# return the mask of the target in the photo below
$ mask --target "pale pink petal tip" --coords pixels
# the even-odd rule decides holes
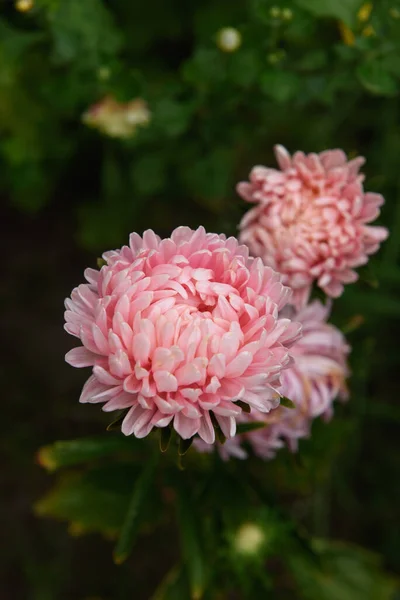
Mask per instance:
[[[292,316],[302,324],[303,336],[295,342],[291,349],[293,360],[287,369],[282,372],[280,394],[292,400],[296,408],[291,409],[281,406],[265,414],[253,407],[250,414],[242,414],[236,419],[240,423],[259,421],[265,423],[266,427],[234,437],[222,445],[216,446],[223,459],[234,457],[242,459],[248,456],[242,445],[245,440],[256,455],[266,459],[273,458],[278,450],[286,445],[292,452],[297,450],[299,440],[308,437],[313,419],[320,417],[327,421],[332,415],[335,398],[347,399],[346,379],[348,376],[347,357],[350,350],[341,332],[326,322],[329,315],[329,305],[325,306],[318,301],[314,301],[295,314],[293,309],[285,309],[285,313],[292,312]],[[197,439],[194,444],[200,452],[209,452],[213,448]]]
[[[178,227],[168,239],[162,239],[149,229],[142,235],[131,233],[128,246],[104,253],[105,265],[98,271],[89,268],[85,273],[88,283],[75,288],[66,303],[66,330],[81,340],[83,346],[70,350],[65,359],[74,367],[93,366],[93,373],[83,388],[80,402],[103,403],[105,411],[127,410],[121,429],[124,435],[147,436],[152,429],[172,425],[181,438],[189,439],[196,435],[210,445],[215,442],[214,417],[226,437],[231,439],[236,433],[236,421],[242,412],[237,402],[239,398],[266,413],[277,406],[277,386],[283,371],[291,362],[290,347],[298,337],[300,325],[278,316],[278,312],[290,299],[290,289],[281,284],[281,276],[259,259],[249,258],[248,248],[235,239],[207,232],[201,227],[194,231],[187,227]]]
[[[319,154],[296,152],[292,157],[282,145],[276,145],[274,149],[279,169],[257,166],[252,169],[248,182],[241,182],[237,187],[237,192],[244,200],[255,205],[243,218],[240,227],[240,242],[248,244],[252,256],[258,256],[283,275],[283,282],[293,289],[293,301],[298,309],[304,306],[308,299],[313,285],[319,285],[329,296],[338,297],[343,291],[344,285],[355,280],[348,275],[350,269],[367,262],[368,256],[376,252],[388,235],[387,229],[370,225],[379,215],[379,208],[383,203],[382,195],[363,191],[364,176],[358,172],[364,161],[364,157],[357,157],[349,161],[341,149],[328,150]]]

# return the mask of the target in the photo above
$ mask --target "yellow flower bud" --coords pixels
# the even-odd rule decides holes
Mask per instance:
[[[287,21],[288,21],[292,20],[293,16],[293,11],[289,8],[284,8],[282,11],[282,18]]]
[[[30,11],[33,8],[34,4],[33,0],[17,0],[15,3],[15,8],[20,12],[26,12]]]
[[[244,523],[238,530],[234,540],[234,547],[237,553],[244,555],[253,555],[258,553],[265,540],[265,535],[262,529],[254,523]]]
[[[280,8],[276,6],[272,6],[270,10],[270,16],[275,19],[280,18],[282,13]]]
[[[366,2],[368,3],[363,4],[359,10],[357,14],[358,19],[360,22],[364,22],[368,21],[369,18],[373,8],[373,4],[370,2]]]
[[[353,46],[355,42],[355,36],[353,32],[344,22],[340,21],[339,23],[339,27],[343,42],[347,45],[349,46]]]
[[[368,37],[375,36],[376,34],[375,30],[372,25],[368,25],[362,30],[362,34],[364,37]]]
[[[220,49],[225,52],[233,52],[237,50],[241,46],[242,40],[241,33],[236,29],[231,27],[227,27],[220,30],[217,34],[217,44]]]

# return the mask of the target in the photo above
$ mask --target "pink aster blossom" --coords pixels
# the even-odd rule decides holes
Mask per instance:
[[[280,406],[266,415],[253,408],[250,414],[239,415],[238,422],[264,421],[268,426],[239,436],[227,441],[223,446],[219,446],[219,451],[224,458],[231,456],[244,459],[247,455],[242,445],[242,441],[247,441],[257,455],[263,458],[273,458],[278,450],[286,444],[293,451],[297,450],[298,440],[309,435],[312,421],[319,416],[329,420],[333,413],[333,401],[338,397],[344,399],[348,396],[345,382],[348,372],[346,361],[349,349],[341,332],[326,321],[329,314],[329,307],[323,305],[318,301],[314,301],[294,316],[302,325],[303,336],[290,348],[295,363],[282,373],[282,382],[281,393],[293,401],[297,408],[291,409]],[[213,447],[201,442],[196,444],[201,451],[211,451]]]
[[[364,192],[363,185],[364,176],[358,172],[365,158],[359,157],[347,162],[346,156],[342,150],[329,150],[319,154],[298,152],[291,157],[283,146],[275,146],[275,152],[280,170],[259,166],[254,167],[250,174],[250,182],[240,182],[236,190],[246,201],[257,204],[242,218],[240,241],[248,245],[252,254],[261,257],[266,264],[284,275],[283,283],[290,286],[294,291],[293,302],[298,308],[306,304],[314,281],[328,296],[337,297],[343,293],[343,284],[355,282],[358,276],[353,269],[367,263],[369,255],[377,251],[381,242],[388,237],[386,228],[367,225],[377,218],[384,199],[380,194]]]
[[[80,402],[105,403],[103,410],[129,409],[122,423],[123,434],[144,437],[155,427],[165,427],[171,423],[181,437],[187,440],[197,433],[206,443],[214,443],[215,436],[211,412],[228,439],[235,434],[237,417],[242,412],[236,401],[241,400],[264,414],[279,405],[280,372],[292,361],[287,348],[299,337],[300,325],[288,318],[277,316],[290,297],[290,290],[281,284],[279,275],[257,258],[249,258],[247,247],[238,245],[237,239],[208,233],[201,227],[195,231],[179,226],[168,239],[161,239],[150,229],[141,236],[131,233],[129,246],[103,254],[106,264],[100,270],[88,269],[84,273],[88,282],[74,289],[70,299],[66,300],[66,331],[80,339],[83,345],[68,352],[65,360],[74,367],[93,366],[93,373],[83,388]]]

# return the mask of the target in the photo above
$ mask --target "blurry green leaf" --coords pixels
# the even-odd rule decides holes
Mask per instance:
[[[238,85],[246,88],[253,84],[256,80],[261,69],[262,65],[258,55],[254,50],[249,50],[241,49],[230,57],[229,68],[229,79]]]
[[[181,539],[183,560],[186,565],[191,593],[190,600],[201,600],[206,586],[206,566],[201,541],[201,531],[199,525],[199,518],[196,512],[191,492],[182,476],[176,480],[177,496],[177,513]]]
[[[289,562],[292,573],[296,580],[301,598],[305,600],[355,600],[393,600],[393,595],[397,588],[398,584],[394,579],[383,571],[377,556],[359,547],[344,543],[324,541],[314,541],[314,547],[321,558],[321,568],[306,559],[305,555],[289,555]]]
[[[236,431],[236,435],[239,435],[267,427],[269,425],[263,421],[253,421],[255,422],[239,423],[237,426]]]
[[[101,0],[68,0],[68,2],[60,2],[48,9],[48,19],[53,37],[55,60],[60,63],[68,63],[75,60],[81,68],[91,68],[95,69],[102,66],[103,61],[116,53],[120,46],[121,41],[120,34],[113,22],[111,14]]]
[[[73,533],[97,531],[109,534],[115,534],[120,528],[129,503],[129,482],[135,479],[137,471],[136,467],[120,464],[94,470],[87,473],[70,473],[62,475],[54,487],[35,505],[35,511],[39,516],[55,518],[70,521]]]
[[[220,211],[220,205],[216,200],[221,199],[229,193],[231,181],[234,155],[231,148],[216,148],[209,151],[204,158],[200,158],[191,165],[187,170],[183,171],[182,175],[188,187],[190,194],[196,198],[202,199],[203,197],[207,206],[216,212]]]
[[[313,71],[319,69],[321,69],[327,65],[328,61],[328,56],[326,51],[322,49],[316,49],[308,52],[300,59],[297,65],[301,70],[306,71]]]
[[[190,103],[186,103],[180,102],[171,98],[164,98],[154,105],[153,110],[153,124],[171,137],[176,137],[185,132],[188,127],[193,111],[194,106]]]
[[[377,60],[367,62],[361,65],[357,69],[357,76],[361,83],[370,93],[378,95],[391,96],[395,95],[398,91],[398,85],[396,79],[389,72],[384,70],[381,63]]]
[[[40,465],[50,471],[54,471],[62,467],[70,466],[111,455],[120,451],[132,451],[135,447],[136,438],[123,436],[123,434],[116,435],[102,436],[90,438],[83,438],[74,440],[58,441],[51,445],[43,447],[38,451],[37,458]]]
[[[147,501],[147,497],[149,493],[157,464],[157,456],[155,453],[148,461],[134,484],[134,488],[124,520],[118,541],[114,553],[114,560],[116,564],[120,564],[127,559],[133,547],[139,528],[143,507]]]
[[[196,85],[202,86],[222,82],[226,79],[226,57],[222,55],[222,53],[215,49],[200,48],[189,61],[186,62],[183,67],[183,76],[185,80]]]
[[[291,72],[279,70],[269,70],[264,72],[260,77],[260,86],[262,91],[269,97],[278,102],[287,102],[295,97],[299,90],[301,85],[301,80],[299,76]]]
[[[132,175],[133,181],[139,193],[146,195],[153,194],[163,190],[166,180],[166,166],[165,161],[166,157],[162,154],[148,153],[135,161],[133,166]]]
[[[189,596],[190,592],[188,588],[188,583],[185,576],[184,570],[178,565],[171,569],[161,583],[150,600],[187,600]]]
[[[363,0],[295,0],[298,5],[318,17],[332,17],[343,21],[350,26],[355,22],[356,18],[357,12],[363,3]]]

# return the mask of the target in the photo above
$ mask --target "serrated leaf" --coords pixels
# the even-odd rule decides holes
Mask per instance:
[[[318,17],[332,17],[343,21],[350,26],[356,21],[357,12],[365,0],[296,0],[296,4]]]
[[[70,466],[111,455],[119,451],[133,450],[135,443],[135,439],[126,437],[121,434],[119,435],[103,436],[62,441],[58,441],[51,445],[45,446],[40,449],[37,454],[38,463],[49,471],[54,471],[62,467]]]
[[[237,424],[236,435],[239,435],[253,431],[264,428],[268,426],[268,424],[262,421],[256,421],[252,422],[242,423]]]
[[[286,397],[281,397],[280,401],[280,405],[290,409],[295,409],[296,407],[296,406],[293,402],[293,401]]]
[[[191,600],[201,600],[206,586],[206,565],[200,535],[199,519],[196,514],[194,503],[190,490],[182,476],[177,478],[176,484],[177,494],[177,514],[181,539],[183,560],[186,565],[191,594]]]
[[[155,453],[145,466],[135,483],[134,488],[125,517],[117,544],[114,553],[114,562],[121,565],[128,557],[133,547],[139,528],[143,507],[147,501],[147,496],[151,487],[157,463],[157,456]]]

